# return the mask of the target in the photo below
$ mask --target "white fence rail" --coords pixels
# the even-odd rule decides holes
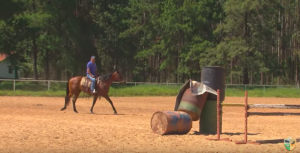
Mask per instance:
[[[14,90],[12,91],[21,90],[29,90],[33,89],[40,90],[65,90],[67,81],[47,80],[23,80],[17,79],[19,80],[5,79],[0,79],[0,90]],[[246,90],[250,88],[259,88],[263,91],[264,91],[269,88],[277,88],[281,89],[286,88],[293,88],[299,90],[299,85],[256,85],[252,84],[248,85],[238,84],[226,84],[226,89],[229,88],[237,88]],[[144,82],[125,82],[127,83],[121,86],[124,87],[133,86],[144,85],[148,85],[167,86],[173,86],[177,88],[179,88],[185,83],[164,83]],[[113,83],[113,85],[117,84],[119,83]]]

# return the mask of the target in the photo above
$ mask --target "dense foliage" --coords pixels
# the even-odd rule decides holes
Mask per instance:
[[[300,19],[299,0],[267,0],[263,1],[259,0],[1,0],[0,5],[0,52],[5,53],[17,52],[12,54],[8,60],[20,67],[21,72],[24,77],[64,80],[76,75],[85,75],[86,65],[91,55],[96,55],[96,61],[102,75],[112,72],[115,65],[126,77],[128,81],[173,82],[184,82],[190,78],[200,81],[200,74],[202,66],[225,66],[227,83],[240,84],[295,84],[299,77],[299,57]],[[28,62],[19,63],[19,56],[24,57]]]

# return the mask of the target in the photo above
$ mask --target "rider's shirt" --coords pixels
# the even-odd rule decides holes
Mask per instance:
[[[87,69],[89,69],[92,75],[96,76],[96,71],[97,67],[96,64],[90,61],[87,63]],[[87,74],[90,74],[88,72],[87,70]]]

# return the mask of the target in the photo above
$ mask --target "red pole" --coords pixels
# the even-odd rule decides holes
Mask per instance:
[[[221,127],[220,122],[221,111],[220,96],[220,91],[221,90],[217,89],[217,138],[205,138],[208,140],[223,141],[233,141],[228,138],[226,138],[220,139],[220,125]]]
[[[248,95],[246,90],[245,92],[245,135],[244,133],[245,137],[245,142],[247,142],[247,125],[248,111]]]
[[[248,143],[247,136],[247,126],[248,112],[248,93],[249,92],[245,91],[245,130],[244,137],[244,141],[237,141],[234,143],[239,144],[253,144],[260,145],[260,143],[254,142],[249,141]]]

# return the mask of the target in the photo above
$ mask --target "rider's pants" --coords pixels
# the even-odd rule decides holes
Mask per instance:
[[[94,88],[96,81],[96,79],[92,77],[88,74],[87,73],[87,77],[92,81],[91,86],[91,91],[94,92],[92,91],[96,88]]]

